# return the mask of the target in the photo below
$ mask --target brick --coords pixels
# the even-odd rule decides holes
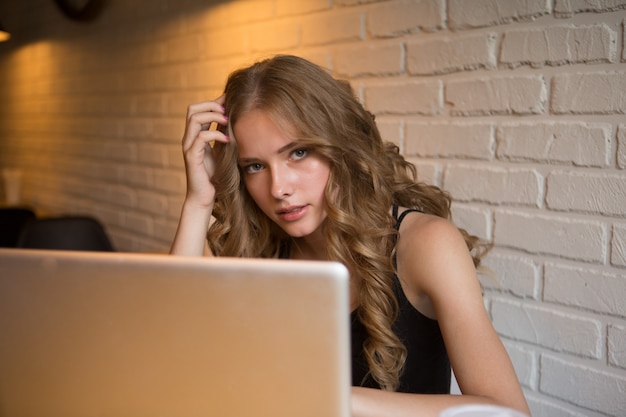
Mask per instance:
[[[365,4],[378,2],[381,0],[335,0],[334,3],[339,6],[353,6],[361,4]],[[292,0],[284,0],[287,1],[294,1]]]
[[[137,190],[137,208],[143,212],[152,214],[159,215],[166,212],[168,208],[168,200],[166,196],[161,193],[153,191],[145,190]]]
[[[544,79],[540,76],[519,76],[511,77],[493,76],[488,78],[448,81],[446,85],[446,100],[451,106],[451,114],[457,116],[465,116],[514,114],[527,115],[544,113],[547,105],[547,87]]]
[[[518,346],[517,346],[510,342],[504,342],[505,347],[510,358],[514,366],[519,382],[524,386],[536,389],[536,382],[538,378],[538,358],[535,352],[531,350]]]
[[[572,16],[577,13],[596,12],[605,12],[626,9],[626,3],[622,0],[604,0],[600,1],[578,0],[555,0],[554,11],[555,15],[563,18]]]
[[[626,369],[626,327],[617,325],[608,325],[608,360],[611,365],[625,369]]]
[[[467,0],[448,0],[449,27],[457,29],[463,29],[490,26],[523,20],[530,20],[540,16],[549,14],[551,10],[549,3],[545,0],[531,0],[521,1],[499,0],[472,0],[472,7],[467,7]]]
[[[219,27],[230,27],[243,24],[249,24],[262,21],[266,21],[273,18],[275,12],[267,0],[240,0],[238,1],[230,2],[226,5],[216,5],[210,9],[210,13],[207,16],[207,20],[201,27],[203,31],[216,25]]]
[[[622,93],[626,88],[626,72],[608,71],[606,72],[559,74],[553,77],[552,86],[551,109],[555,114],[626,114],[626,95]]]
[[[462,122],[434,122],[428,123],[409,119],[406,124],[406,155],[412,156],[454,158],[467,158],[485,160],[493,159],[494,154],[494,129],[491,124]]]
[[[442,183],[441,176],[442,178],[442,168],[441,164],[420,160],[410,157],[406,160],[412,163],[417,167],[417,175],[418,181],[422,182],[427,184],[434,185],[441,187]]]
[[[539,390],[542,392],[579,406],[611,416],[621,416],[626,415],[626,377],[615,373],[604,372],[586,364],[572,361],[550,355],[544,354],[541,358],[541,374]],[[567,375],[567,383],[564,383],[562,375]]]
[[[350,12],[349,13],[316,15],[316,16],[301,20],[302,30],[302,42],[304,46],[315,45],[320,45],[339,42],[350,41],[357,41],[363,39],[363,18],[360,13]]]
[[[153,173],[154,181],[153,188],[158,191],[166,192],[171,193],[178,193],[186,189],[186,180],[182,177],[176,175],[172,175],[171,171],[167,169],[155,169]]]
[[[248,33],[239,27],[228,27],[219,30],[205,31],[202,32],[200,58],[207,58],[211,59],[242,54],[246,53],[249,42]]]
[[[547,178],[547,188],[546,201],[548,208],[555,210],[588,212],[597,214],[622,216],[626,215],[626,206],[624,198],[626,194],[626,174],[617,175],[572,171],[554,171]]]
[[[154,143],[147,143],[139,145],[138,158],[138,162],[144,165],[159,167],[167,167],[168,163],[167,150],[168,152],[166,145],[162,145]]]
[[[544,301],[551,302],[596,312],[626,317],[626,277],[590,268],[565,266],[549,262],[545,264],[544,279]]]
[[[491,220],[491,214],[489,210],[456,203],[452,205],[452,221],[459,227],[463,228],[469,233],[487,241],[491,241],[491,231],[492,227]]]
[[[400,147],[402,153],[402,150],[403,124],[401,120],[381,117],[376,119],[376,124],[380,134],[383,141],[388,142],[392,142]]]
[[[564,352],[598,360],[602,354],[602,325],[600,321],[591,319],[576,313],[514,301],[502,299],[493,299],[491,306],[492,320],[495,328],[501,335],[537,345],[558,352]]]
[[[153,174],[151,170],[143,166],[133,165],[125,165],[120,168],[119,173],[115,175],[123,180],[126,185],[130,185],[139,187],[144,188],[149,188],[154,185],[154,178]]]
[[[626,266],[626,224],[615,224],[613,227],[613,234],[611,242],[611,258],[610,260],[612,265],[621,266]]]
[[[200,55],[203,48],[202,36],[194,34],[191,34],[186,36],[168,39],[166,43],[166,56],[169,63],[182,61],[184,62],[193,60]]]
[[[501,291],[509,292],[518,297],[534,299],[538,299],[541,287],[540,274],[541,270],[539,265],[533,260],[521,255],[509,255],[493,251],[484,259],[484,265],[493,271],[493,279],[487,278],[481,281],[485,287]]]
[[[153,234],[154,226],[152,219],[144,213],[132,211],[125,211],[120,215],[121,219],[121,226],[126,229],[132,232],[136,232],[142,235],[149,236]]]
[[[513,67],[524,65],[530,65],[534,67],[541,67],[545,65],[557,66],[561,65],[581,63],[616,62],[617,32],[604,23],[596,25],[582,26],[565,25],[561,26],[554,26],[538,29],[530,29],[511,31],[507,31],[504,36],[501,45],[500,62]]]
[[[273,21],[256,26],[249,31],[250,49],[253,52],[279,51],[294,48],[300,44],[301,38],[301,30],[298,23],[291,21],[278,22]]]
[[[479,165],[450,164],[445,172],[444,187],[457,200],[462,201],[487,202],[493,204],[512,204],[533,207],[539,207],[543,193],[543,176],[533,169],[490,167]]]
[[[407,71],[414,75],[429,75],[481,69],[496,69],[496,35],[492,33],[475,35],[466,35],[455,37],[442,37],[434,39],[429,38],[413,41],[407,43]]]
[[[516,161],[529,161],[553,164],[557,163],[588,167],[609,167],[611,157],[611,146],[613,131],[612,126],[608,124],[577,122],[536,122],[534,123],[513,123],[500,125],[496,130],[497,146],[496,152],[498,159]]]
[[[607,228],[603,222],[571,218],[567,216],[547,215],[534,212],[526,212],[514,210],[496,210],[494,239],[497,246],[510,247],[537,254],[548,254],[570,259],[599,263],[604,263],[607,255]]]
[[[365,107],[375,114],[427,114],[431,115],[439,113],[443,107],[441,90],[442,86],[440,81],[418,81],[408,80],[400,82],[387,82],[380,84],[371,84],[366,86],[364,90],[365,103]]]
[[[445,4],[443,0],[430,1],[428,0],[397,0],[395,1],[388,1],[370,8],[367,14],[367,25],[368,33],[373,37],[392,37],[421,30],[426,31],[435,31],[444,27],[445,23]]]
[[[626,125],[620,125],[618,129],[617,140],[618,138],[617,151],[617,163],[618,167],[622,169],[626,169]]]
[[[348,48],[343,47],[338,49],[335,53],[334,58],[334,70],[341,76],[353,77],[369,75],[395,75],[404,72],[404,66],[403,62],[404,56],[403,48],[401,44],[394,43],[372,44],[369,43],[364,45],[353,45]]]
[[[307,14],[320,11],[329,10],[332,6],[332,0],[310,0],[304,1],[282,0],[276,0],[275,3],[276,15],[279,16],[303,14]]]
[[[590,415],[588,409],[581,412],[574,411],[575,406],[556,403],[554,398],[535,396],[533,392],[526,392],[525,394],[530,410],[532,416],[559,417],[602,417],[597,414]]]

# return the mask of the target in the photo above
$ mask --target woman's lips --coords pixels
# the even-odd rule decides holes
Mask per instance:
[[[277,211],[277,215],[283,220],[289,222],[295,221],[301,219],[306,213],[308,206],[304,205],[305,206],[292,206],[281,209]]]

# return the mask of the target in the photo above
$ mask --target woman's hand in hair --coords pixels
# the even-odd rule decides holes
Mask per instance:
[[[190,105],[187,112],[185,133],[182,141],[187,181],[187,191],[180,218],[177,231],[169,253],[181,255],[196,256],[210,253],[206,244],[206,235],[212,213],[215,194],[215,189],[211,181],[215,166],[211,144],[215,142],[229,142],[229,138],[219,130],[213,129],[217,125],[227,125],[227,120],[223,109],[224,95],[213,101],[207,101]]]
[[[187,194],[186,199],[207,207],[212,207],[215,190],[210,180],[214,172],[214,161],[211,146],[215,141],[226,142],[230,140],[222,131],[214,128],[218,125],[227,126],[227,120],[223,106],[225,96],[223,95],[214,101],[206,101],[189,105],[186,118],[186,127],[182,142],[187,178]]]

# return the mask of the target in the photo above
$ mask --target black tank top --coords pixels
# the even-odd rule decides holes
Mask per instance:
[[[394,332],[404,344],[407,350],[407,359],[401,375],[398,392],[432,394],[450,394],[451,371],[450,365],[438,322],[427,317],[422,314],[412,306],[403,291],[398,277],[393,275],[394,291],[399,307],[398,316],[392,327]],[[381,388],[368,374],[369,368],[362,349],[365,340],[367,336],[367,330],[357,317],[355,310],[351,315],[352,369],[352,385],[374,388]],[[419,210],[412,209],[404,211],[398,218],[398,208],[394,205],[393,212],[396,223],[396,229],[399,230],[400,225],[406,214]]]

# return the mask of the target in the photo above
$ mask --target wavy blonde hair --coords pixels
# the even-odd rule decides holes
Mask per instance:
[[[216,189],[216,200],[213,213],[216,220],[210,228],[207,237],[213,253],[217,255],[243,257],[278,257],[289,253],[291,238],[268,219],[256,205],[247,191],[238,168],[236,139],[232,128],[243,115],[252,110],[261,110],[296,141],[329,161],[331,170],[325,193],[327,218],[323,229],[326,239],[326,252],[328,259],[344,263],[353,277],[358,277],[358,317],[367,329],[368,337],[363,348],[372,378],[385,390],[396,390],[406,357],[406,349],[392,329],[398,309],[393,290],[395,238],[397,233],[390,209],[393,204],[418,208],[424,212],[446,218],[450,217],[450,197],[439,188],[417,182],[416,168],[400,155],[397,146],[382,141],[372,115],[356,100],[348,83],[336,80],[325,70],[300,57],[280,55],[236,71],[230,75],[225,88],[225,107],[229,120],[228,132],[233,139],[229,144],[215,143],[216,172],[212,180]],[[470,251],[476,248],[476,239],[464,233]],[[481,255],[475,253],[474,258],[477,266]]]

